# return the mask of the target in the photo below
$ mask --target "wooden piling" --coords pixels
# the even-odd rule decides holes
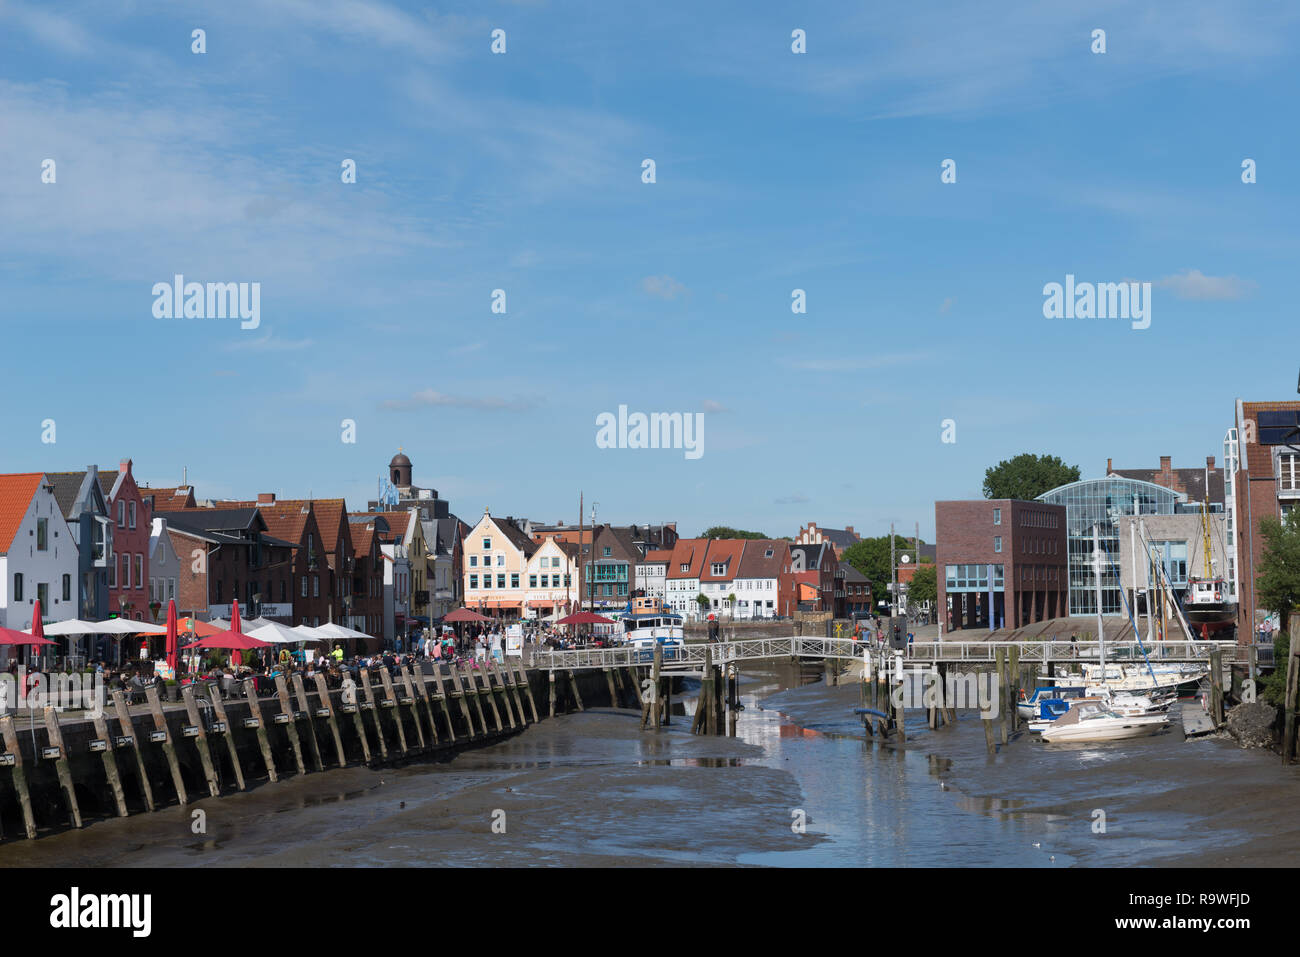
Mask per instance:
[[[434,694],[434,700],[443,714],[448,731],[450,743],[454,744],[456,740],[454,725],[446,691],[443,682],[440,659],[435,659],[432,663],[432,673],[434,678],[436,690]]]
[[[572,670],[567,672],[577,707],[578,711],[583,712],[585,708],[581,697],[576,678]]]
[[[906,742],[905,715],[906,690],[903,685],[903,679],[899,679],[899,683],[893,696],[894,706],[893,711],[896,731],[900,742]]]
[[[146,699],[155,725],[155,730],[163,736],[161,745],[170,769],[179,804],[183,806],[188,803],[188,797],[180,769],[174,745],[161,707],[157,686],[150,685],[145,688]]]
[[[1220,651],[1216,650],[1210,653],[1211,701],[1210,715],[1216,729],[1223,723],[1222,659]]]
[[[511,661],[507,659],[501,666],[494,666],[497,677],[502,685],[504,694],[508,703],[513,709],[517,716],[519,729],[528,727],[528,721],[519,689],[518,680]]]
[[[43,709],[47,735],[47,742],[50,747],[57,748],[58,755],[55,759],[58,778],[64,795],[72,826],[79,829],[83,826],[70,770],[69,760],[60,729],[57,711],[54,707],[47,706]]]
[[[476,681],[481,681],[483,686],[480,692],[487,700],[494,717],[498,732],[503,731],[504,727],[497,699],[491,678],[490,659],[485,659],[483,666],[476,677]]]
[[[291,704],[288,691],[288,684],[283,674],[277,674],[274,679],[281,713],[287,719],[282,722],[285,727],[298,770],[298,774],[306,775],[306,766],[303,759],[302,748],[294,715],[294,710]]]
[[[607,682],[610,700],[612,708],[617,708],[619,704],[616,692],[613,674],[613,670],[608,667],[603,669]]]
[[[418,661],[413,670],[404,666],[404,671],[407,675],[408,686],[413,686],[419,703],[423,705],[423,710],[430,730],[432,745],[440,744],[434,705],[431,698],[421,665]]]
[[[207,740],[206,734],[194,695],[193,684],[181,687],[181,694],[190,726],[197,731],[194,740],[207,786],[211,797],[220,797],[220,789]]]
[[[361,706],[357,693],[357,683],[349,676],[345,678],[341,693],[340,707],[345,714],[350,713],[361,745],[364,763],[368,766],[372,764],[373,760]]]
[[[472,739],[476,733],[469,702],[462,684],[458,666],[454,663],[449,663],[448,668],[455,690],[455,694],[458,699],[469,730],[469,734]],[[487,733],[486,723],[480,709],[478,709],[483,734]],[[477,706],[477,695],[473,701]]]
[[[418,746],[421,751],[427,751],[429,748],[419,714],[418,702],[408,670],[405,665],[401,665],[398,669],[398,677],[401,682],[401,687],[405,692],[405,696],[398,694],[399,706],[408,708],[417,733]]]
[[[521,662],[516,662],[514,666],[521,686],[524,690],[525,695],[528,701],[532,717],[533,722],[536,723],[540,720],[528,675]]]
[[[734,665],[729,665],[728,669],[727,682],[727,694],[729,705],[727,735],[734,738],[737,732],[739,711],[738,707],[739,703],[738,686],[739,686],[738,673]]]
[[[651,678],[654,691],[654,699],[652,703],[653,719],[653,724],[656,731],[660,730],[662,726],[662,710],[661,705],[663,646],[656,640],[653,647],[652,664],[652,673]]]
[[[1285,714],[1282,754],[1283,765],[1288,765],[1293,762],[1295,753],[1297,698],[1297,676],[1300,671],[1300,658],[1293,652],[1288,656],[1286,686],[1284,702]]]
[[[315,731],[315,720],[307,699],[303,680],[301,674],[296,673],[292,674],[292,685],[298,713],[306,729],[306,739],[315,770],[319,772],[324,769],[319,745]]]
[[[478,692],[477,684],[473,676],[474,670],[472,666],[464,674],[465,686],[463,692],[466,701],[473,705],[473,712],[478,715],[480,727],[483,735],[487,735],[489,731],[486,720],[486,714],[482,706],[481,698]],[[461,687],[461,676],[457,667],[453,664],[452,669],[453,678],[459,690]]]
[[[1018,705],[1022,680],[1018,645],[1012,645],[1009,651],[1009,672],[1010,684],[1008,698],[1009,718],[1012,733],[1018,732],[1019,720],[1019,712]]]
[[[338,761],[338,767],[346,767],[347,760],[332,700],[323,674],[317,672],[314,677],[314,682],[318,695],[318,702],[321,708],[330,710],[326,720],[332,733]]]
[[[130,748],[134,755],[136,772],[140,785],[143,800],[148,812],[154,812],[155,805],[151,787],[134,725],[126,700],[124,691],[115,689],[112,693],[115,712],[119,725],[120,737],[130,740],[123,745]]]
[[[250,717],[256,721],[255,732],[257,736],[264,766],[270,782],[275,783],[279,781],[260,704],[256,691],[256,684],[254,678],[247,678],[242,682],[245,696],[248,703]]]
[[[239,758],[234,733],[234,729],[229,722],[222,698],[219,686],[216,681],[209,681],[204,686],[209,700],[213,709],[215,720],[226,728],[222,736],[227,746],[238,790],[243,791],[247,789]]]
[[[990,756],[996,754],[995,732],[992,717],[983,717],[983,722],[986,740],[987,751]],[[993,676],[993,672],[988,672],[988,677],[992,680]],[[978,674],[987,674],[984,672],[978,672]]]
[[[12,755],[11,780],[20,804],[27,839],[35,839],[37,835],[26,772],[12,716],[0,717],[0,735],[3,739],[7,755]]]
[[[360,702],[358,708],[362,708],[371,715],[374,724],[381,760],[387,763],[388,757],[388,749],[383,729],[380,711],[374,690],[370,682],[369,669],[363,667],[359,672],[363,693],[366,699],[363,706]]]
[[[404,756],[409,754],[409,750],[404,725],[398,704],[396,693],[387,667],[381,665],[377,670],[386,696],[381,705],[381,710],[387,710],[392,713],[397,732],[400,750]]]
[[[995,655],[996,678],[998,693],[998,722],[1001,744],[1005,747],[1009,741],[1007,722],[1007,698],[1006,653],[1004,648],[996,648]]]
[[[114,739],[110,736],[105,715],[101,712],[92,717],[96,737],[105,744],[101,756],[106,778],[113,795],[119,818],[128,816],[128,810],[114,752]]]

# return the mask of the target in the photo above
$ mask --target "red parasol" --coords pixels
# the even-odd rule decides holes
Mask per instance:
[[[41,618],[41,608],[40,599],[35,599],[33,607],[31,634],[6,628],[0,628],[0,646],[51,645],[56,643],[43,637],[43,624]]]
[[[230,633],[242,633],[241,621],[238,603],[237,599],[233,599],[232,605]],[[231,664],[237,668],[242,663],[242,657],[237,650],[231,657]]]
[[[443,619],[444,622],[483,622],[490,621],[491,619],[467,608],[463,607],[454,610],[448,614]]]
[[[580,611],[560,619],[555,623],[560,625],[569,624],[617,624],[614,620],[605,617],[591,612],[584,611]]]
[[[169,599],[167,612],[165,653],[168,666],[175,673],[178,663],[177,659],[178,631],[177,613],[174,599]]]
[[[250,650],[270,647],[271,643],[240,633],[232,631],[224,631],[213,635],[201,638],[190,644],[183,646],[181,650],[187,650],[199,648],[229,650]]]

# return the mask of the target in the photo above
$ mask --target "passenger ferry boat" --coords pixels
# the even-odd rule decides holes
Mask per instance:
[[[656,643],[663,645],[665,659],[672,659],[685,644],[683,616],[669,610],[654,599],[638,598],[633,600],[631,613],[622,617],[623,635],[623,644],[634,647],[647,661],[653,657],[653,650]]]

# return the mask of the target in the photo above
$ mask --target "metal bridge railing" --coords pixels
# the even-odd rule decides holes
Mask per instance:
[[[877,642],[807,636],[792,636],[709,643],[691,643],[675,648],[665,648],[664,670],[675,671],[701,669],[710,650],[715,666],[734,662],[796,657],[814,659],[861,659],[866,651],[879,655],[882,649]],[[903,653],[905,660],[921,662],[994,663],[999,649],[1008,652],[1015,647],[1021,664],[1099,661],[1099,645],[1092,641],[1031,641],[1015,642],[980,642],[946,641],[912,642]],[[1163,641],[1144,646],[1136,641],[1106,643],[1107,663],[1175,662],[1208,661],[1212,651],[1223,650],[1225,661],[1245,660],[1240,653],[1245,649],[1231,641]],[[536,665],[548,671],[649,666],[653,661],[653,650],[626,647],[539,652]],[[885,653],[891,656],[896,652],[885,648]]]

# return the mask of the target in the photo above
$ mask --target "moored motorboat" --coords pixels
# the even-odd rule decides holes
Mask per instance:
[[[1130,739],[1158,733],[1168,727],[1171,719],[1168,713],[1161,713],[1127,716],[1118,714],[1099,703],[1079,702],[1040,732],[1044,741],[1050,743],[1088,743]]]

